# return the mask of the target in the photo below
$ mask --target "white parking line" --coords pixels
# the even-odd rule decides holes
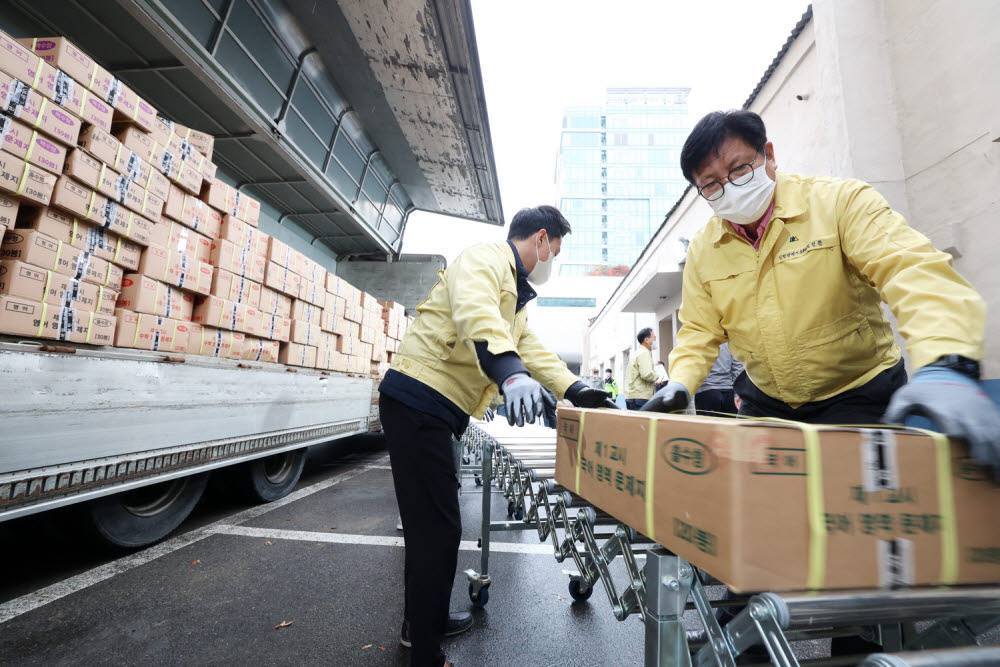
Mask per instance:
[[[384,464],[388,457],[381,457],[374,462],[296,491],[274,502],[257,506],[155,545],[144,550],[118,559],[7,602],[0,605],[0,624],[66,596],[84,589],[176,551],[217,533],[220,528],[233,526],[250,520],[345,481]]]
[[[267,539],[292,540],[326,543],[380,546],[404,547],[403,537],[396,537],[318,532],[228,525],[215,527],[215,533]],[[551,556],[553,552],[552,547],[544,544],[525,544],[493,541],[489,544],[491,553],[545,554]],[[476,541],[462,540],[460,544],[459,550],[470,551],[477,551],[481,550]]]

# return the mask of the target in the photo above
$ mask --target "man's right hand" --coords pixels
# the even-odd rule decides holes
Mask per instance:
[[[653,397],[642,406],[639,411],[651,411],[667,413],[676,412],[683,410],[688,407],[690,400],[690,396],[684,385],[678,382],[669,382],[667,385],[655,393]]]
[[[544,414],[547,406],[555,408],[554,396],[545,391],[542,385],[524,373],[515,373],[504,381],[501,390],[504,397],[507,420],[510,425],[524,426],[525,422],[534,423],[536,418]]]

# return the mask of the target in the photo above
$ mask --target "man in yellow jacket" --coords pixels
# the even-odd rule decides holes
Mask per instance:
[[[774,149],[759,115],[744,110],[708,113],[693,129],[681,151],[681,171],[716,213],[690,242],[685,266],[679,319],[683,322],[670,357],[670,381],[642,409],[667,412],[684,409],[709,372],[722,342],[728,341],[731,354],[746,367],[734,384],[742,415],[774,417],[814,423],[900,423],[909,413],[927,416],[949,435],[967,440],[974,460],[997,471],[1000,466],[1000,412],[978,385],[984,349],[985,301],[952,267],[951,258],[910,227],[871,186],[860,181],[778,173]],[[916,372],[908,383],[899,347],[881,307],[883,299],[893,311]],[[834,639],[835,655],[879,648],[852,638]]]
[[[657,377],[654,366],[651,350],[656,339],[652,329],[647,327],[639,331],[637,338],[639,345],[627,369],[626,376],[626,407],[630,410],[639,410],[654,394]]]
[[[683,408],[709,372],[721,343],[728,341],[732,355],[746,366],[733,387],[742,400],[740,415],[777,417],[815,423],[857,423],[900,422],[909,414],[927,415],[946,433],[969,442],[973,459],[996,470],[1000,463],[1000,412],[980,388],[980,363],[984,354],[985,302],[972,286],[953,269],[950,255],[935,249],[926,237],[911,228],[870,185],[859,181],[778,173],[774,150],[759,115],[746,110],[708,113],[691,132],[681,152],[681,171],[717,213],[693,238],[688,249],[679,318],[683,324],[669,358],[671,382],[646,405],[647,410],[670,411]],[[908,384],[899,347],[880,305],[884,299],[894,313],[916,372]]]
[[[527,328],[526,304],[537,295],[529,283],[540,284],[547,280],[570,225],[555,207],[544,206],[520,211],[512,220],[506,242],[473,246],[465,251],[444,271],[417,313],[380,387],[380,416],[388,446],[405,541],[405,606],[401,643],[412,648],[411,665],[441,667],[445,659],[440,647],[442,636],[458,634],[472,626],[469,613],[449,614],[449,602],[456,569],[461,527],[452,436],[461,437],[471,416],[482,418],[500,389],[509,424],[540,423],[543,413],[554,410],[557,398],[565,398],[578,407],[616,407],[605,392],[587,387]]]

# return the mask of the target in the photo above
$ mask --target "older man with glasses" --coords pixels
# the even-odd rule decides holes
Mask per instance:
[[[927,238],[911,228],[875,189],[862,181],[778,173],[775,151],[759,115],[743,110],[709,113],[694,127],[681,152],[681,171],[717,214],[693,238],[687,253],[679,318],[683,323],[669,358],[670,381],[642,409],[668,412],[685,408],[712,366],[723,341],[745,368],[734,384],[742,415],[782,418],[813,423],[855,423],[900,422],[910,413],[930,417],[942,430],[969,443],[974,461],[1000,471],[1000,412],[980,388],[980,363],[984,356],[985,300],[953,269],[951,256],[934,248]],[[891,308],[907,346],[914,374],[909,381],[891,326],[880,305],[885,301]]]

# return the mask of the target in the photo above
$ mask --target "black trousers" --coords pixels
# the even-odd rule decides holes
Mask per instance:
[[[734,384],[735,392],[743,399],[738,414],[757,417],[774,417],[812,423],[839,424],[879,424],[893,393],[907,382],[907,376],[902,359],[897,365],[880,373],[866,384],[826,400],[804,404],[797,409],[765,394],[753,384],[745,371],[738,376]],[[831,646],[831,654],[837,656],[871,653],[880,651],[881,647],[858,636],[834,637]],[[722,624],[727,623],[741,609],[729,607],[719,608],[717,616]]]
[[[626,406],[628,410],[633,410],[637,411],[643,407],[647,401],[647,399],[632,399],[626,398]]]
[[[695,394],[695,405],[697,414],[712,416],[717,413],[736,414],[737,412],[734,398],[735,394],[734,390],[714,389],[708,389]]]
[[[456,468],[451,431],[444,421],[413,409],[383,394],[380,398],[380,416],[388,446],[396,495],[403,526],[405,549],[404,581],[405,587],[405,617],[408,622],[412,646],[411,667],[441,667],[446,659],[440,645],[445,632],[461,537],[461,521],[456,480]]]

